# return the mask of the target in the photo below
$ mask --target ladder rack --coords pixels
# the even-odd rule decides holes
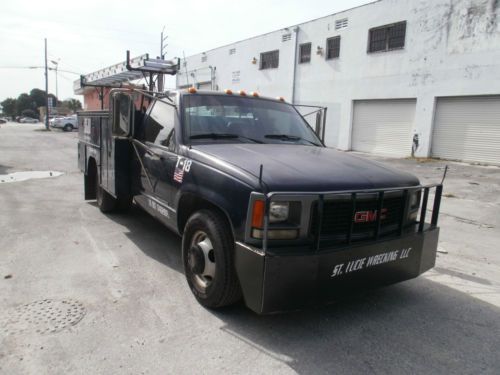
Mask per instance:
[[[146,79],[151,92],[154,88],[155,77],[165,74],[171,75],[175,75],[179,69],[180,65],[180,59],[170,60],[148,58],[150,54],[144,54],[134,58],[130,59],[130,51],[126,51],[126,61],[107,67],[86,75],[81,75],[79,80],[74,81],[74,94],[83,94],[85,87],[95,87],[101,89],[101,93],[104,88],[112,88],[123,87],[123,85],[142,78]]]

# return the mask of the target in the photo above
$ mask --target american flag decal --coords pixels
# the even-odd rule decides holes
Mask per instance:
[[[189,173],[191,166],[192,162],[191,160],[186,158],[178,157],[174,173],[173,180],[179,183],[183,182],[184,173]]]
[[[177,182],[182,183],[183,179],[184,171],[183,169],[176,168],[173,179]]]

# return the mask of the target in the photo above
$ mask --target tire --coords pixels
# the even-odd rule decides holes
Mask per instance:
[[[183,262],[186,279],[193,294],[200,304],[208,308],[217,308],[233,304],[240,300],[242,295],[234,264],[234,242],[230,227],[223,215],[216,211],[203,209],[193,214],[186,223],[182,243]]]
[[[99,181],[99,179],[96,175],[96,198],[97,204],[101,212],[106,213],[114,211],[117,207],[117,199],[116,199],[108,193],[101,187]]]
[[[71,124],[66,124],[63,128],[64,131],[66,132],[73,131],[73,125]]]

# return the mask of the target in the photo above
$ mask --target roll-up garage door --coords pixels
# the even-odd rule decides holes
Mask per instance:
[[[432,156],[447,159],[493,164],[500,164],[500,96],[479,96],[471,97],[437,98],[431,151]]]
[[[395,100],[366,100],[354,102],[353,116],[352,147],[353,150],[397,157],[405,157],[411,155],[412,137],[412,131],[415,113],[416,99],[397,99]]]

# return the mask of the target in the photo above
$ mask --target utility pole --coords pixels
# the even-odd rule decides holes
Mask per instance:
[[[168,36],[163,37],[165,36],[164,35],[165,26],[164,26],[161,33],[160,52],[160,58],[164,60],[165,56],[164,49],[166,48],[167,44],[165,44],[166,39],[167,41]],[[164,88],[164,79],[163,74],[158,74],[158,92],[162,92]]]
[[[47,50],[47,38],[44,39],[45,47],[45,81],[46,101],[46,107],[45,122],[46,130],[49,130],[49,98],[48,83],[48,79]]]

